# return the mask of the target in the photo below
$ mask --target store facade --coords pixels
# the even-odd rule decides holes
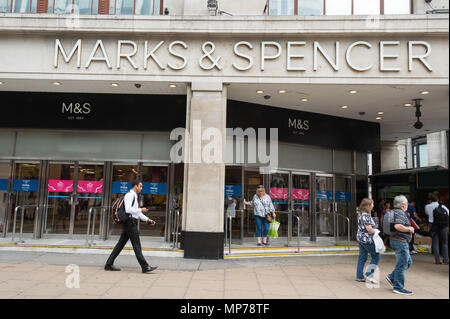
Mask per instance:
[[[367,29],[367,19],[352,17],[336,21],[331,18],[274,19],[252,18],[252,25],[244,18],[216,19],[202,16],[191,20],[187,30],[186,20],[173,17],[135,17],[118,21],[91,16],[79,17],[78,25],[61,28],[59,24],[64,18],[47,17],[37,18],[9,15],[2,18],[1,82],[1,99],[5,115],[1,119],[0,181],[3,213],[3,235],[8,236],[14,223],[14,208],[27,204],[23,230],[39,238],[50,236],[72,236],[85,234],[91,207],[108,207],[113,199],[126,191],[130,180],[140,176],[145,184],[141,204],[149,208],[159,223],[157,228],[142,230],[142,235],[163,237],[168,241],[172,240],[176,211],[181,211],[180,229],[185,258],[223,258],[225,196],[250,199],[258,184],[264,184],[275,204],[282,224],[280,234],[288,240],[297,234],[299,220],[301,235],[315,241],[320,236],[347,237],[349,222],[351,235],[355,232],[354,212],[359,198],[368,194],[368,153],[380,151],[380,126],[378,122],[330,115],[327,111],[305,111],[296,104],[276,103],[274,95],[330,86],[346,90],[349,85],[365,87],[426,85],[441,86],[448,82],[448,68],[441,67],[448,49],[448,31],[441,20],[421,16],[413,27],[407,20],[382,17],[376,32]],[[239,206],[231,236],[241,240],[254,236],[252,211]],[[107,214],[98,214],[95,222],[101,239],[117,235],[117,226],[112,225]],[[270,95],[258,92],[258,86],[278,90]],[[254,131],[257,144],[253,154],[249,135]],[[345,21],[346,25],[333,31],[328,24]],[[178,128],[188,132],[181,141]],[[299,25],[315,25],[315,31]],[[167,28],[160,26],[169,21]]]

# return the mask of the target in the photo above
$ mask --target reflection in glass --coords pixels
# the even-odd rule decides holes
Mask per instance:
[[[269,3],[269,15],[273,16],[290,15],[294,15],[294,2],[291,0],[270,0]]]
[[[323,0],[297,0],[298,2],[298,15],[323,15]]]
[[[152,6],[153,0],[136,0],[135,9],[135,14],[138,15],[149,15],[153,14],[153,10]]]
[[[384,0],[384,14],[411,14],[411,0]]]
[[[75,3],[75,11],[77,11],[76,9],[78,5],[78,13],[81,14],[90,14],[92,13],[91,9],[92,11],[91,4],[92,6],[92,1],[97,2],[99,1],[97,0],[75,0],[74,5]]]
[[[10,8],[11,2],[10,0],[0,0],[0,12],[10,12]]]
[[[13,0],[13,11],[11,12],[18,13],[26,13],[30,11],[30,1],[28,0]]]
[[[326,5],[326,14],[329,15],[351,15],[351,12],[352,4],[351,0],[327,0]]]
[[[134,0],[116,0],[116,14],[128,15],[132,15],[133,14],[134,6]]]
[[[357,15],[379,15],[380,13],[380,1],[378,0],[353,0],[354,2],[354,14]]]
[[[72,13],[72,0],[55,0],[54,9],[54,13],[57,14],[68,14]]]

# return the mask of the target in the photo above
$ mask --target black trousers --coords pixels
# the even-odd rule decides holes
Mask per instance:
[[[139,263],[141,268],[145,268],[149,266],[143,255],[140,241],[139,234],[137,227],[138,220],[133,218],[129,218],[129,220],[123,224],[123,230],[121,234],[120,238],[118,242],[114,248],[106,263],[108,265],[113,265],[115,260],[122,250],[130,238],[133,248],[134,252]]]

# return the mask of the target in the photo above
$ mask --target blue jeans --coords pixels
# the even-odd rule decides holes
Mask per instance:
[[[442,249],[441,254],[442,252],[443,260],[444,262],[448,262],[448,236],[447,229],[445,228],[441,229],[435,226],[433,226],[431,230],[432,241],[432,245],[433,253],[435,258],[435,262],[438,263],[440,262],[440,244],[442,245]]]
[[[270,224],[266,218],[255,215],[254,216],[256,224],[256,237],[267,237],[270,225]]]
[[[376,252],[375,245],[374,243],[368,244],[363,243],[359,242],[359,254],[357,266],[357,271],[356,275],[357,279],[364,279],[363,270],[369,254],[371,255],[371,261],[369,266],[366,271],[366,277],[373,275],[375,269],[379,262],[380,258],[380,254]]]
[[[394,289],[404,289],[405,274],[406,270],[413,264],[412,259],[410,255],[409,248],[409,244],[406,242],[402,242],[390,239],[390,243],[395,252],[397,264],[392,273],[388,275],[389,279],[393,282]]]

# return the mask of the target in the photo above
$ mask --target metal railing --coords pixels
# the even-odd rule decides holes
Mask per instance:
[[[95,220],[96,216],[95,211],[98,210],[101,212],[108,209],[108,206],[98,206],[94,207],[91,207],[88,212],[88,219],[87,230],[86,241],[86,245],[90,246],[95,245],[94,241],[95,227]],[[91,221],[91,215],[93,215],[92,227],[91,236],[90,240],[89,240]]]
[[[30,208],[35,207],[36,213],[39,208],[39,206],[37,205],[20,205],[16,207],[14,211],[14,217],[13,228],[12,239],[11,241],[13,244],[24,243],[23,236],[23,232],[24,214],[25,208]],[[19,241],[15,242],[14,241],[16,226],[17,212],[20,208],[21,210],[21,217],[20,234]]]
[[[341,216],[342,218],[347,220],[347,226],[348,226],[347,230],[347,234],[348,240],[347,238],[348,244],[348,248],[346,249],[350,250],[350,219],[342,214],[334,212],[316,212],[314,213],[315,215],[320,214],[324,214],[336,216],[338,217]],[[337,243],[338,234],[336,230],[335,233],[335,242]]]
[[[233,217],[231,216],[226,216],[225,218],[225,237],[224,246],[226,246],[227,241],[228,243],[228,254],[231,255],[231,249],[232,231],[232,221]],[[229,224],[229,228],[228,230],[228,226]],[[224,214],[226,215],[226,213]],[[227,221],[228,219],[228,223]]]

